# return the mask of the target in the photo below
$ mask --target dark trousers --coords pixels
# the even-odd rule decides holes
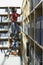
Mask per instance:
[[[14,37],[19,37],[19,35],[20,29],[18,24],[13,22],[11,24],[11,33],[13,33],[9,36]]]
[[[12,22],[11,25],[11,30],[13,34],[15,30],[15,23]]]

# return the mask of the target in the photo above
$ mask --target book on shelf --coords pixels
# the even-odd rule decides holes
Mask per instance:
[[[35,54],[36,52],[35,57],[35,61],[36,65],[43,65],[41,64],[42,62],[41,58],[42,60],[42,56],[41,52],[37,52],[36,50]]]
[[[42,0],[35,0],[35,7],[40,1]]]
[[[30,5],[31,3],[30,8],[32,11],[33,9],[33,0],[30,0]]]
[[[32,26],[31,31],[31,35],[34,40],[34,20],[32,20],[31,25],[32,23],[31,28]]]
[[[43,45],[43,16],[39,16],[37,20],[37,42],[41,45]]]
[[[3,37],[1,38],[6,37],[8,37],[8,33],[2,33],[4,34],[0,33],[0,38]]]
[[[8,41],[4,41],[3,43],[2,40],[0,43],[0,47],[8,47]]]

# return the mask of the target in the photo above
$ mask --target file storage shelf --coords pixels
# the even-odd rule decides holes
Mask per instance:
[[[9,34],[8,31],[9,31],[9,25],[10,23],[8,22],[9,20],[7,20],[5,21],[5,19],[4,19],[6,17],[9,18],[8,13],[6,14],[4,13],[4,14],[2,14],[0,13],[0,17],[2,18],[0,19],[0,45],[2,41],[3,44],[2,46],[3,46],[3,49],[7,49],[8,45],[11,43],[9,41],[10,39],[8,40],[8,35],[7,35],[7,38],[5,34],[7,33]],[[4,43],[3,42],[6,42],[5,47],[4,47]],[[6,9],[6,8],[2,8],[2,9]],[[2,49],[2,47],[0,47],[0,49]],[[4,36],[1,36],[1,35],[4,35]],[[7,43],[7,41],[9,42]],[[7,47],[6,47],[7,44]],[[1,9],[1,8],[0,8]],[[4,17],[4,18],[3,17]],[[9,43],[9,44],[8,43]]]
[[[10,35],[10,28],[11,22],[10,17],[11,13],[10,15],[11,12],[7,12],[10,10],[8,9],[12,9],[12,7],[0,7],[0,9],[7,9],[9,10],[5,12],[7,13],[0,13],[0,45],[1,45],[1,42],[6,42],[6,44],[2,43],[3,44],[1,48],[0,46],[0,50],[2,49],[4,51],[9,49],[18,50],[19,50],[18,55],[21,56],[22,56],[22,43],[21,45],[22,41],[22,35],[21,31],[22,33],[21,26],[22,28],[22,23],[20,19],[20,18],[18,18],[16,24],[18,24],[20,27],[21,32],[19,33],[21,36],[21,38],[20,39],[16,39],[16,38],[12,41],[17,40],[21,43],[20,44],[19,47],[13,47],[15,48],[11,47],[12,38],[11,40]],[[6,34],[8,33],[8,35],[6,36],[1,36],[1,35]],[[19,7],[13,7],[19,9],[21,8]],[[19,17],[20,17],[21,14],[19,14]],[[7,17],[7,21],[6,19]],[[7,44],[7,42],[8,42],[8,43]]]
[[[10,47],[11,38],[10,37],[10,27],[11,23],[10,16],[11,14],[8,12],[10,8],[13,8],[11,7],[0,7],[0,9],[8,9],[7,13],[6,10],[4,13],[0,13],[0,34],[3,34],[1,35],[6,34],[8,33],[7,37],[5,37],[6,35],[1,37],[0,35],[0,43],[1,41],[5,42],[3,41],[7,42],[8,40],[8,47]],[[23,22],[19,21],[15,23],[21,26],[23,24],[21,23]],[[19,7],[13,7],[19,9],[21,8]],[[21,41],[21,39],[18,39],[18,41]],[[7,49],[5,47],[2,48]],[[20,15],[19,14],[19,16],[20,16]],[[5,19],[5,17],[6,17],[6,18]],[[14,38],[14,40],[15,40],[15,39]],[[3,42],[3,44],[4,44],[4,43]],[[0,49],[1,49],[1,48],[0,47]]]
[[[34,1],[30,3],[30,12],[29,15],[24,20],[22,18],[23,24],[27,24],[25,22],[28,22],[28,20],[29,20],[29,22],[28,25],[30,25],[30,27],[29,27],[29,32],[28,35],[25,33],[26,31],[24,31],[24,26],[23,26],[23,32],[25,34],[26,38],[29,42],[28,42],[31,49],[30,49],[30,60],[29,60],[30,61],[28,65],[43,65],[43,34],[42,34],[43,33],[43,0],[28,0],[29,3],[30,1]],[[24,40],[25,40],[25,37],[24,37]],[[31,8],[31,7],[33,7]],[[25,11],[25,9],[24,10]],[[27,19],[29,19],[27,20]],[[42,23],[40,24],[40,23]],[[41,42],[39,43],[39,42]],[[22,15],[23,16],[23,15]],[[39,28],[40,28],[40,29]],[[38,29],[39,29],[39,30]],[[41,38],[40,38],[41,37]],[[29,47],[28,48],[29,48]]]

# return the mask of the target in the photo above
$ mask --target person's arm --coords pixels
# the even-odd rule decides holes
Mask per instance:
[[[13,17],[12,16],[14,15],[10,14],[10,20],[14,21],[13,20]]]

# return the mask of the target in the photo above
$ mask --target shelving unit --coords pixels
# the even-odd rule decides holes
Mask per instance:
[[[25,35],[27,40],[28,40],[28,44],[29,44],[28,48],[30,49],[30,52],[29,53],[30,53],[30,58],[28,62],[30,63],[28,65],[43,65],[43,41],[42,40],[43,40],[43,34],[42,33],[43,33],[43,17],[41,18],[41,16],[43,16],[43,0],[27,0],[27,2],[29,2],[30,3],[30,10],[27,11],[30,11],[30,13],[28,13],[29,15],[27,15],[27,17],[24,20],[22,19],[22,22],[23,22],[23,34]],[[26,22],[28,23],[29,26],[29,30],[27,32],[29,31],[29,33],[28,34],[26,34],[26,31],[24,31],[24,28],[27,29],[24,27],[24,24],[26,24]],[[25,10],[26,7],[24,6],[25,7],[24,9],[24,12],[22,14],[23,17],[26,14],[24,13],[25,11],[28,12]],[[39,27],[40,28],[40,25],[41,25],[41,31],[38,32]],[[25,41],[25,37],[23,36]],[[37,18],[40,17],[40,19]],[[23,41],[23,44],[24,44],[24,41]],[[32,55],[33,55],[33,58],[32,58]],[[39,40],[39,38],[41,39]],[[26,54],[26,51],[25,51]],[[38,37],[38,36],[40,36]],[[26,45],[26,43],[25,44]],[[30,46],[30,48],[29,47]],[[32,2],[31,2],[32,1]],[[22,5],[23,6],[23,5]],[[27,5],[26,6],[27,6]],[[41,20],[40,20],[41,19]],[[38,22],[39,21],[39,22]],[[40,23],[39,23],[40,22]],[[41,22],[42,22],[42,23]],[[41,23],[41,24],[40,24]],[[41,37],[42,36],[42,37]],[[41,38],[40,37],[41,37]],[[41,41],[40,40],[41,40]],[[42,41],[42,42],[41,41]],[[40,43],[39,43],[40,42]],[[26,48],[25,48],[26,49]],[[31,49],[30,49],[31,48]],[[29,62],[30,61],[30,62]]]
[[[2,49],[2,50],[6,50],[6,49],[12,48],[10,47],[12,41],[11,41],[11,38],[10,38],[10,25],[11,25],[11,21],[10,21],[10,13],[9,10],[10,8],[12,8],[12,7],[0,7],[0,9],[6,9],[7,8],[8,9],[8,12],[7,13],[4,13],[2,14],[0,13],[0,15],[1,17],[7,17],[9,19],[5,21],[4,20],[2,21],[2,18],[1,18],[0,26],[2,26],[5,27],[5,28],[2,28],[0,27],[0,33],[2,35],[3,34],[5,35],[5,34],[8,34],[7,37],[6,36],[2,37],[0,36],[0,44],[1,44],[1,42],[6,42],[7,43],[8,42],[8,44],[7,47],[3,45],[2,47],[0,47],[0,51]],[[22,47],[21,44],[22,43],[22,39],[17,39],[18,41],[20,41],[20,47],[17,47],[13,49],[19,49],[20,50],[19,55],[21,55],[21,52],[22,52],[22,48],[19,48]],[[22,26],[22,22],[21,21],[17,21],[16,24],[18,24],[19,26]],[[20,9],[20,7],[13,7],[18,9]],[[5,26],[7,26],[7,28]],[[20,16],[21,14],[19,15]],[[6,29],[5,29],[6,28]],[[21,33],[20,33],[21,34]],[[14,40],[15,40],[15,39]],[[4,43],[3,44],[4,44]]]
[[[3,17],[3,16],[8,18],[8,21],[3,21],[2,23],[2,18],[1,19],[0,26],[8,26],[8,28],[6,29],[3,28],[2,30],[0,27],[0,34],[4,34],[8,33],[7,37],[0,37],[0,44],[3,42],[6,42],[7,43],[7,47],[6,44],[2,43],[4,44],[1,46],[0,45],[0,50],[4,50],[3,51],[10,49],[17,50],[19,50],[18,55],[22,57],[22,49],[23,51],[22,47],[22,31],[18,34],[21,35],[21,38],[20,39],[16,39],[16,38],[12,41],[17,40],[19,41],[19,43],[18,47],[11,47],[12,38],[11,40],[10,35],[10,24],[11,26],[10,14],[9,9],[13,7],[10,7],[0,7],[2,9],[6,9],[7,8],[8,10],[7,15],[6,13],[2,14],[0,14],[0,16]],[[17,21],[16,24],[17,24],[21,27],[22,27],[22,21],[20,20],[21,21]],[[14,7],[15,8],[20,9],[20,7]],[[19,14],[19,18],[20,16],[22,14]],[[22,28],[20,28],[20,29],[21,29]],[[21,60],[22,60],[22,59],[21,58]]]

